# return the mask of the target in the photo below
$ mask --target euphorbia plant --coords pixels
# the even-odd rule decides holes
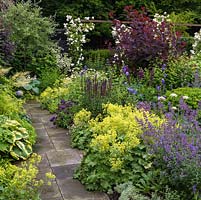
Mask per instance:
[[[147,67],[150,61],[152,61],[157,58],[165,60],[170,56],[175,56],[179,54],[184,48],[185,44],[181,40],[181,36],[178,32],[174,32],[173,25],[165,20],[160,23],[150,18],[143,7],[141,11],[134,10],[131,6],[126,6],[125,11],[127,15],[127,19],[131,22],[128,25],[122,24],[122,22],[118,20],[114,20],[114,25],[112,33],[115,39],[115,61],[120,61],[121,66],[126,63],[132,71],[135,71],[141,67]]]

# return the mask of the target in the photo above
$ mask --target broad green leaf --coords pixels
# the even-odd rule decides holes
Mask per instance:
[[[37,87],[32,88],[32,90],[37,94],[39,94],[39,88]]]
[[[32,86],[28,84],[28,85],[23,86],[23,88],[27,90],[31,90],[32,88]]]

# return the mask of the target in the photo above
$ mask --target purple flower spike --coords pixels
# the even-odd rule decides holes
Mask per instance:
[[[127,65],[126,65],[122,67],[122,70],[125,75],[127,71],[128,73],[129,71],[129,69]]]
[[[162,89],[160,88],[162,87],[158,86],[155,88],[159,91]]]

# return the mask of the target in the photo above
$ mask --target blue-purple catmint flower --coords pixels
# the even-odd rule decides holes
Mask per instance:
[[[192,189],[194,194],[197,192],[197,185],[195,185],[197,184],[193,185]]]
[[[164,86],[165,82],[165,79],[162,78],[161,81],[161,82]]]
[[[54,122],[56,120],[56,116],[52,116],[49,120],[49,121]]]
[[[63,98],[60,102],[61,104],[65,104],[66,102]]]
[[[128,90],[128,92],[132,94],[137,94],[137,91],[134,89],[130,87],[126,89]]]
[[[164,64],[166,63],[162,64],[162,70],[163,72],[166,68],[166,64]]]

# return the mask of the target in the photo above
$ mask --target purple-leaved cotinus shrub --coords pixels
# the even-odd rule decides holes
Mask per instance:
[[[118,20],[114,20],[114,25],[112,33],[115,40],[114,55],[114,62],[118,64],[124,65],[124,64],[128,65],[131,70],[136,75],[140,68],[147,68],[149,63],[157,58],[159,58],[163,60],[167,60],[169,56],[175,57],[181,54],[184,49],[185,43],[181,41],[181,34],[174,31],[173,25],[169,22],[165,21],[159,23],[150,18],[143,7],[141,11],[133,9],[132,6],[127,6],[124,8],[127,18],[131,22],[128,24],[124,24]],[[118,62],[122,60],[122,63]]]

